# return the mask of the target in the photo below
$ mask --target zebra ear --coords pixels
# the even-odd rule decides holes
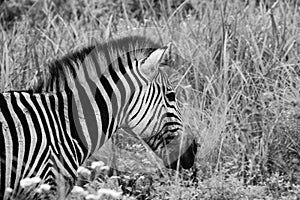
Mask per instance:
[[[159,69],[160,65],[164,63],[167,58],[171,48],[171,44],[169,43],[168,45],[163,47],[159,48],[151,53],[141,65],[140,68],[142,73],[150,80],[152,80],[158,72],[158,67]]]

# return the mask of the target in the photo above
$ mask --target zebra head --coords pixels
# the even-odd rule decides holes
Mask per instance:
[[[187,169],[193,167],[195,156],[197,150],[196,143],[191,134],[184,131],[184,128],[181,113],[177,103],[175,91],[169,82],[166,73],[164,72],[164,68],[169,67],[165,64],[170,52],[170,45],[166,46],[167,47],[158,48],[150,53],[148,56],[138,60],[135,60],[135,73],[139,79],[143,80],[132,96],[129,102],[129,113],[126,119],[127,129],[134,133],[143,139],[150,147],[163,161],[168,168],[177,169],[177,167]]]
[[[171,51],[170,45],[162,48],[157,44],[146,38],[138,36],[129,36],[86,48],[55,61],[49,65],[44,76],[37,75],[30,84],[30,90],[34,92],[48,92],[68,95],[68,105],[72,107],[72,119],[70,124],[73,139],[79,143],[83,153],[78,159],[82,165],[86,158],[98,149],[120,128],[132,133],[137,137],[143,139],[158,156],[162,158],[166,166],[175,169],[179,161],[180,167],[189,168],[193,165],[196,152],[196,143],[188,132],[184,131],[182,117],[177,104],[175,92],[168,80],[164,69]]]

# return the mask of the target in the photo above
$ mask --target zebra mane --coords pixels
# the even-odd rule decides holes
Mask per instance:
[[[97,60],[97,67],[100,67],[101,74],[105,75],[109,66],[118,71],[119,67],[116,60],[120,57],[123,61],[125,67],[127,64],[127,60],[126,53],[129,53],[131,60],[136,59],[140,59],[145,57],[155,50],[160,47],[160,45],[145,37],[139,36],[128,36],[125,37],[94,45],[89,46],[82,49],[66,55],[60,59],[55,60],[46,66],[44,71],[40,72],[37,72],[32,80],[29,84],[29,91],[36,92],[49,91],[49,84],[56,82],[57,86],[64,84],[68,78],[69,79],[80,78],[81,73],[77,73],[80,67],[87,67],[83,63],[87,60]]]

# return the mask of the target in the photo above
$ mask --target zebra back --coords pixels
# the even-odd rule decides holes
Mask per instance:
[[[119,57],[127,63],[128,62],[127,57],[134,58],[138,60],[147,56],[156,49],[160,47],[160,45],[145,37],[139,36],[128,36],[103,43],[99,43],[94,45],[83,48],[80,50],[66,55],[59,59],[55,60],[36,72],[33,78],[29,83],[27,89],[33,92],[51,92],[64,91],[67,80],[72,79],[80,78],[80,75],[75,67],[82,66],[78,63],[88,62],[91,58],[97,67],[89,68],[97,78],[107,74],[110,67],[117,71],[119,70],[118,59]],[[83,67],[88,67],[92,65],[87,65]]]

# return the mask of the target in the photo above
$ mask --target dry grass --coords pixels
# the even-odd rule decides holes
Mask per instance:
[[[166,199],[296,199],[299,195],[300,172],[299,168],[300,158],[299,115],[300,111],[299,96],[300,81],[299,76],[299,51],[300,33],[299,24],[300,18],[299,7],[296,1],[268,1],[268,10],[263,4],[255,5],[254,0],[247,4],[240,0],[224,1],[181,1],[176,4],[172,1],[159,1],[154,4],[154,0],[108,1],[82,1],[63,2],[59,8],[56,1],[37,1],[33,4],[28,4],[16,2],[12,3],[6,2],[8,9],[21,8],[22,14],[12,23],[3,24],[0,30],[0,49],[1,91],[24,88],[36,70],[42,70],[44,64],[70,51],[92,43],[94,39],[101,41],[121,35],[136,34],[145,35],[164,44],[172,42],[177,55],[175,69],[171,77],[178,91],[178,95],[187,123],[196,134],[201,144],[198,155],[196,181],[179,176],[167,175],[160,177],[150,170],[153,181],[149,194],[139,198]],[[89,186],[97,188],[107,186],[107,182],[101,182],[96,178]],[[126,167],[129,161],[120,158],[121,167]],[[8,19],[3,14],[1,19]],[[138,164],[139,154],[136,158]]]

